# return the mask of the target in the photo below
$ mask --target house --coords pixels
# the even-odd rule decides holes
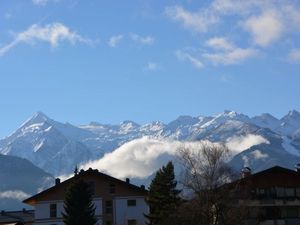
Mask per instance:
[[[76,175],[69,179],[62,182],[57,178],[54,186],[23,201],[25,203],[34,207],[35,211],[34,225],[62,225],[63,223],[62,212],[64,212],[64,199],[66,191],[74,179],[77,178],[81,179],[90,185],[93,196],[93,203],[96,208],[95,213],[98,225],[141,225],[145,224],[144,214],[149,210],[145,200],[148,193],[144,186],[139,187],[132,184],[128,178],[124,181],[115,178],[90,168],[86,171],[82,170]]]
[[[242,178],[229,184],[234,190],[233,196],[237,199],[238,205],[247,208],[247,224],[256,225],[300,225],[300,172],[299,167],[296,171],[281,167],[276,166],[251,175],[250,168],[245,168],[242,172]]]
[[[28,210],[24,209],[21,211],[6,211],[2,210],[0,214],[0,225],[12,225],[17,224],[32,225],[34,220],[34,211],[32,210]]]

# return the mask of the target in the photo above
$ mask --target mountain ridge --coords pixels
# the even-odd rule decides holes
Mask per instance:
[[[50,173],[56,175],[61,175],[71,173],[75,166],[94,160],[101,158],[105,153],[111,152],[127,142],[146,136],[154,138],[166,138],[179,141],[190,141],[209,140],[215,142],[226,142],[235,137],[240,137],[250,135],[259,135],[267,140],[269,139],[273,140],[270,145],[285,152],[287,154],[292,154],[292,152],[300,151],[300,113],[295,110],[289,111],[286,115],[279,119],[268,113],[264,113],[259,116],[250,117],[242,113],[238,113],[234,111],[224,110],[224,112],[211,116],[190,116],[186,115],[180,116],[166,124],[158,121],[143,124],[139,124],[130,120],[126,120],[118,124],[103,124],[96,122],[92,122],[87,125],[75,126],[69,123],[63,123],[55,121],[42,112],[36,112],[31,118],[27,120],[14,132],[9,136],[0,140],[0,153],[6,155],[11,155],[26,158],[41,168]],[[291,147],[297,151],[290,151]]]

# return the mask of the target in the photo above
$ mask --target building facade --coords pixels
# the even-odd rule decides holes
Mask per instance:
[[[277,166],[251,175],[251,170],[247,169],[243,171],[243,178],[230,184],[234,190],[233,196],[237,199],[239,206],[243,206],[247,211],[247,224],[252,225],[300,225],[300,170],[296,171]]]
[[[95,214],[98,225],[143,225],[146,223],[144,215],[148,213],[149,210],[145,200],[147,193],[144,186],[139,187],[130,183],[129,178],[124,181],[120,180],[97,171],[90,169],[85,171],[81,170],[76,177],[77,179],[81,179],[90,185],[91,191],[93,195],[93,202],[96,209]],[[34,224],[39,225],[63,225],[62,213],[64,212],[64,201],[66,190],[75,178],[75,176],[61,183],[59,179],[56,179],[56,185],[42,192],[23,201],[23,202],[33,206],[35,210]]]

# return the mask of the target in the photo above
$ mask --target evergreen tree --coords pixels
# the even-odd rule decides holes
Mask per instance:
[[[63,213],[63,218],[64,224],[69,225],[92,225],[96,224],[95,212],[95,208],[92,202],[92,194],[90,193],[90,189],[89,185],[85,182],[79,179],[75,179],[74,183],[69,187],[66,193],[64,204],[65,213]]]
[[[170,215],[172,215],[179,205],[181,201],[179,195],[181,191],[176,189],[177,181],[176,183],[174,172],[174,167],[172,162],[168,162],[168,164],[157,171],[155,178],[152,181],[149,188],[149,194],[146,200],[148,204],[150,209],[150,213],[144,216],[148,219],[148,225],[159,225],[168,224],[170,221]]]

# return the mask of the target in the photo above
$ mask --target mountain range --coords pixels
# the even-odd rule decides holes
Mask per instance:
[[[167,124],[157,121],[141,125],[132,121],[125,121],[117,125],[103,124],[95,122],[85,125],[76,126],[69,123],[61,123],[50,118],[41,112],[37,112],[10,135],[0,140],[0,156],[20,158],[34,165],[37,170],[42,169],[45,174],[37,177],[45,177],[59,176],[72,173],[76,165],[80,165],[93,160],[97,160],[128,142],[144,137],[156,138],[177,141],[191,142],[203,140],[226,143],[229,148],[236,153],[229,163],[236,169],[248,166],[257,171],[276,165],[293,168],[296,163],[300,163],[300,113],[295,110],[291,110],[283,117],[279,119],[267,113],[252,117],[232,111],[225,111],[219,114],[211,116],[181,116]],[[6,169],[1,163],[0,174]],[[0,186],[0,192],[8,189]]]

